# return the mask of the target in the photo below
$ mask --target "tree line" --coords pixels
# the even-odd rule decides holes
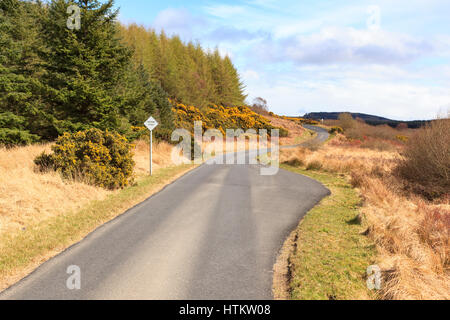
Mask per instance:
[[[188,104],[194,104],[202,108],[211,103],[227,105],[242,104],[245,98],[239,75],[228,57],[222,58],[218,52],[205,52],[199,44],[184,43],[177,37],[168,37],[163,33],[159,34],[134,25],[122,26],[118,22],[113,0],[104,1],[94,0],[54,0],[48,1],[0,0],[0,124],[0,144],[7,145],[27,144],[39,141],[51,141],[65,132],[81,131],[92,127],[116,131],[130,138],[135,134],[134,126],[141,126],[150,114],[160,122],[156,135],[166,139],[174,126],[172,107],[169,98]],[[67,23],[69,15],[67,9],[72,3],[80,8],[81,22],[79,29],[69,29]]]
[[[153,79],[157,79],[172,99],[187,105],[193,105],[203,110],[211,104],[227,106],[235,106],[244,105],[246,97],[244,93],[244,86],[229,56],[222,57],[218,49],[211,51],[204,50],[200,44],[192,42],[184,43],[177,35],[169,37],[163,31],[159,34],[154,30],[133,24],[126,26],[121,26],[121,33],[124,40],[133,50],[135,63],[142,64],[149,73]]]

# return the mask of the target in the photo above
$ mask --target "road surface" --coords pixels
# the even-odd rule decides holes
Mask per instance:
[[[316,141],[324,143],[329,137],[329,134],[327,130],[323,128],[311,125],[303,125],[304,127],[317,133],[317,135],[315,138]]]
[[[330,193],[327,189],[312,179],[283,170],[272,176],[260,176],[260,165],[209,165],[205,164],[190,172],[161,191],[116,219],[99,228],[82,241],[41,266],[29,276],[0,295],[0,299],[195,299],[217,299],[221,300],[238,299],[272,299],[272,269],[283,243],[302,217],[325,196]],[[67,268],[74,265],[79,267],[81,272],[81,290],[69,290],[66,284],[68,277]]]
[[[323,128],[311,125],[302,125],[307,129],[308,129],[317,133],[317,136],[312,139],[313,142],[322,143],[326,141],[329,137],[329,134],[327,130]],[[280,147],[283,149],[291,149],[308,145],[312,141],[310,140],[307,141],[297,145],[285,146]]]

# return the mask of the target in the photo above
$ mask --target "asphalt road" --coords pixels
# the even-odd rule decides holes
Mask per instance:
[[[304,125],[302,126],[317,133],[317,136],[311,140],[318,143],[322,143],[324,142],[329,138],[329,134],[327,130],[323,128],[311,125]],[[312,141],[308,141],[301,144],[289,146],[283,146],[282,149],[290,149],[298,147],[304,146],[310,143]]]
[[[282,244],[304,215],[324,197],[330,193],[327,189],[312,179],[283,170],[272,176],[261,176],[259,165],[209,165],[205,164],[187,174],[163,190],[109,223],[99,228],[82,241],[46,263],[22,281],[0,294],[0,299],[184,299],[192,300],[215,299],[272,299],[272,269]],[[79,266],[81,273],[81,290],[68,290],[66,283],[68,278],[67,269],[71,265]]]
[[[317,133],[317,136],[315,137],[316,141],[320,142],[324,142],[329,138],[329,134],[327,130],[323,128],[311,125],[303,125],[304,127]]]

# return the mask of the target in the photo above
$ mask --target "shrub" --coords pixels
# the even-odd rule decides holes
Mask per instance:
[[[330,134],[343,134],[344,132],[343,128],[342,128],[338,126],[333,126],[329,131]]]
[[[173,140],[172,142],[171,139],[173,130],[172,130],[168,128],[161,127],[154,130],[154,137],[155,141],[159,142],[164,141],[174,144]],[[147,129],[147,136],[149,136],[149,133]]]
[[[317,160],[312,160],[314,161],[309,162],[306,169],[309,170],[320,170],[323,166],[321,162]]]
[[[301,159],[295,158],[293,158],[283,162],[283,164],[287,164],[287,165],[295,167],[303,167],[305,164],[303,160]]]
[[[397,134],[396,139],[403,143],[407,143],[409,139],[409,138],[403,135],[398,135]]]
[[[53,170],[54,170],[54,161],[52,155],[46,154],[44,151],[43,153],[36,157],[34,160],[35,165],[36,165],[39,172],[47,172]]]
[[[183,128],[193,132],[194,121],[202,121],[204,131],[210,128],[214,128],[219,130],[224,133],[228,129],[241,129],[245,130],[252,129],[267,129],[270,136],[271,132],[271,129],[275,129],[270,123],[270,121],[262,116],[254,112],[249,108],[245,106],[231,107],[226,107],[218,105],[210,105],[203,111],[193,106],[187,106],[178,103],[174,103],[173,111],[175,116],[175,126],[178,128]],[[288,132],[282,133],[280,129],[280,134],[288,134]]]
[[[350,113],[341,113],[338,118],[340,126],[345,131],[346,131],[355,127],[356,123],[356,122]]]
[[[367,124],[361,121],[353,120],[353,124],[349,118],[347,121],[348,122],[344,128],[345,136],[351,139],[355,139],[362,140],[368,138],[383,140],[389,140],[395,143],[403,142],[402,143],[407,141],[413,130],[408,130],[406,129],[401,131],[393,128],[388,125],[380,125],[376,126]]]
[[[397,167],[397,173],[404,179],[409,182],[408,186],[414,191],[422,194],[428,198],[433,199],[449,193],[450,187],[450,119],[442,119],[434,121],[425,127],[418,130],[407,143],[404,152],[402,153],[403,159]]]
[[[132,141],[142,139],[145,137],[149,138],[149,131],[146,127],[136,126],[131,126],[131,133],[127,135],[127,140]]]
[[[280,127],[276,129],[279,129],[279,137],[288,137],[289,135],[289,131],[287,129]]]
[[[61,173],[63,179],[80,179],[89,184],[109,189],[115,189],[125,187],[131,183],[134,165],[131,151],[132,147],[123,136],[113,132],[90,129],[90,130],[78,132],[73,134],[67,133],[57,139],[56,143],[52,148],[53,154],[42,154],[35,159],[35,163],[41,171],[52,169]]]

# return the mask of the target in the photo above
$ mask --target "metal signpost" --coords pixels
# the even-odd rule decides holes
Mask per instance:
[[[152,175],[152,136],[152,131],[158,126],[158,122],[152,117],[150,117],[144,124],[150,131],[150,175]]]

